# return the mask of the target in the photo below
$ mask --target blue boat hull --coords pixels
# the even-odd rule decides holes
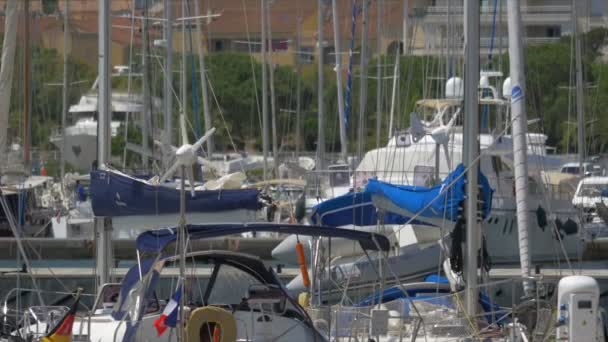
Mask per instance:
[[[109,170],[97,170],[91,172],[90,194],[94,216],[109,217],[144,215],[158,215],[179,213],[180,207],[180,191],[175,189],[160,185],[156,185]],[[232,189],[230,190],[208,190],[196,191],[193,197],[189,191],[186,192],[186,212],[191,213],[217,212],[242,209],[251,210],[257,210],[261,208],[258,199],[259,191],[255,189]]]

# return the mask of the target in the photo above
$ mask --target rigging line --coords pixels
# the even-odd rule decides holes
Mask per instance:
[[[14,237],[18,250],[17,257],[22,257],[27,269],[31,272],[33,271],[31,267],[30,262],[23,245],[22,240],[16,225],[15,219],[6,200],[5,196],[2,189],[0,187],[0,206],[4,212],[10,228]],[[33,287],[39,291],[39,287],[35,277],[33,273],[29,273]],[[40,305],[44,306],[45,304],[40,293],[38,292],[38,298]]]
[[[129,65],[129,71],[127,79],[127,96],[131,101],[132,77],[132,72],[131,68],[132,64],[133,50],[134,28],[135,24],[135,0],[133,0],[131,8],[131,23],[129,43],[129,59],[128,57]],[[127,157],[127,147],[128,137],[128,120],[131,113],[127,112],[125,114],[124,137],[125,146],[123,152],[123,169],[126,169]],[[110,116],[110,122],[112,119]]]
[[[256,71],[255,63],[253,55],[252,46],[252,42],[250,36],[250,31],[248,21],[247,9],[245,4],[245,0],[241,1],[244,19],[245,19],[246,35],[248,50],[250,58],[250,62],[252,73],[253,84],[256,106],[257,111],[258,121],[260,132],[262,129],[262,117],[260,105],[256,75]],[[219,110],[219,103],[218,108]]]
[[[174,85],[170,85],[170,89],[178,106],[178,110],[179,112],[183,111],[183,105],[180,98],[176,92],[174,87],[172,86]],[[155,58],[161,69],[161,72],[166,74],[168,72],[167,71],[160,60],[160,57],[156,56],[155,57]]]
[[[191,83],[192,101],[193,115],[195,123],[194,132],[196,141],[201,135],[200,114],[198,110],[198,97],[196,65],[195,65],[193,49],[193,43],[192,26],[188,25],[189,44],[189,48],[191,71]],[[191,14],[190,4],[190,0],[186,2],[187,17]]]
[[[559,244],[560,250],[564,257],[568,266],[569,270],[573,271],[572,264],[568,255],[566,251],[564,243],[557,225],[554,220],[549,220],[551,223],[551,227],[553,232],[557,238]],[[544,184],[540,184],[542,185],[538,187],[540,189],[541,193],[540,192],[542,202],[545,206],[548,213],[553,213],[553,210],[551,206],[551,202],[547,197]],[[541,167],[543,172],[547,172],[544,163],[541,163]],[[537,156],[535,148],[533,149],[533,154]],[[584,222],[580,219],[579,217],[580,222]],[[559,257],[557,257],[557,258],[559,262]]]
[[[56,274],[53,270],[54,269],[47,264],[46,268],[53,277],[66,292],[70,292],[70,289],[65,284]],[[37,251],[29,240],[24,240],[24,242],[25,246],[29,248],[33,253],[39,261],[43,260],[40,253]]]
[[[498,4],[498,0],[494,0],[494,6],[492,20],[491,31],[490,40],[490,44],[488,58],[489,59],[488,63],[489,69],[492,69],[492,61],[494,45],[494,41],[496,29],[496,21]]]
[[[346,90],[344,108],[344,120],[346,128],[348,131],[349,123],[348,119],[350,114],[351,108],[351,102],[352,84],[353,78],[352,74],[353,66],[353,59],[355,44],[355,40],[356,20],[359,11],[356,0],[354,0],[352,8],[351,31],[351,37],[349,50],[349,54],[348,69]],[[335,56],[338,58],[338,55]]]
[[[210,89],[214,99],[218,108],[218,112],[221,118],[227,133],[230,142],[232,146],[235,153],[238,153],[237,149],[232,136],[229,129],[228,128],[224,115],[218,100],[212,84],[208,81],[209,89]],[[243,173],[245,173],[244,167],[244,163],[239,163],[240,166]]]

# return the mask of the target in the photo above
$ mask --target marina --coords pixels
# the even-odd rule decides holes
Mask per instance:
[[[1,38],[0,79],[0,342],[73,342],[400,341],[608,341],[608,20],[608,6],[603,0],[437,0],[40,0],[0,0]]]

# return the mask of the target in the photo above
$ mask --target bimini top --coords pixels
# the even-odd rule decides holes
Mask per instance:
[[[388,251],[390,248],[390,241],[383,235],[374,233],[345,229],[340,229],[331,227],[268,223],[254,223],[248,224],[236,223],[234,224],[201,224],[195,225],[191,224],[186,226],[187,233],[189,239],[206,239],[250,232],[272,232],[310,236],[343,238],[358,241],[362,249],[367,250],[379,250]],[[146,231],[138,236],[136,240],[136,247],[140,252],[157,253],[162,252],[166,246],[177,239],[177,227],[172,227],[163,229]]]

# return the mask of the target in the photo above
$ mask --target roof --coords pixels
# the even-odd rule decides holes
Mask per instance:
[[[207,4],[203,8],[208,8],[211,13],[221,13],[220,17],[214,19],[206,26],[205,30],[211,38],[217,37],[239,35],[246,37],[248,32],[253,35],[259,40],[261,29],[261,2],[257,0],[209,0]],[[295,35],[298,27],[298,20],[304,20],[312,15],[316,14],[316,1],[276,1],[270,5],[270,11],[269,15],[271,32],[273,36]]]

